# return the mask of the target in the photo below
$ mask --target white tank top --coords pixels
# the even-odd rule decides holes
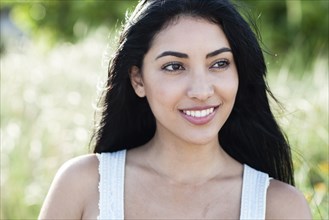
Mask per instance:
[[[98,189],[99,187],[99,210],[100,212],[98,218],[100,220],[106,219],[107,220],[113,219],[117,220],[124,219],[124,179],[125,169],[126,149],[118,152],[97,154],[99,161],[99,171],[100,179]],[[244,164],[243,180],[241,202],[240,219],[246,220],[248,219],[253,220],[257,219],[258,220],[265,219],[266,201],[266,194],[270,179],[268,174],[258,171]]]

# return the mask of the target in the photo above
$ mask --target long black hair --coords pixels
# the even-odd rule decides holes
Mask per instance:
[[[219,132],[221,146],[225,151],[239,162],[247,164],[256,169],[267,173],[272,177],[290,184],[294,185],[293,167],[290,148],[287,140],[277,123],[271,111],[269,103],[268,96],[274,98],[268,87],[265,79],[266,73],[266,67],[262,51],[256,36],[249,25],[239,13],[234,5],[227,0],[144,0],[139,3],[130,18],[128,18],[120,36],[118,47],[109,65],[107,85],[101,100],[101,118],[94,132],[94,153],[112,152],[124,149],[130,149],[145,144],[155,135],[155,119],[146,98],[141,98],[136,95],[131,85],[129,75],[130,67],[135,66],[141,68],[144,56],[150,48],[155,35],[168,25],[172,21],[182,15],[187,15],[205,19],[218,25],[224,32],[230,44],[238,72],[239,84],[236,100],[232,111],[228,119]]]

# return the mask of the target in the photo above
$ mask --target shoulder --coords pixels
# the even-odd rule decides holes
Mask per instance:
[[[290,185],[277,180],[272,179],[268,188],[267,195],[267,202],[266,219],[312,219],[311,213],[308,205],[303,194],[294,187]]]
[[[96,167],[97,170],[99,162],[97,157],[96,154],[87,154],[89,155],[85,155],[74,158],[69,160],[62,165],[57,174],[62,175],[70,174],[74,177],[82,175],[93,175]]]
[[[60,218],[64,217],[75,218],[81,218],[83,212],[89,199],[97,196],[97,190],[99,178],[98,169],[98,159],[95,153],[74,158],[64,163],[58,171],[52,183],[40,213],[40,218],[44,219],[51,218]],[[93,199],[97,201],[97,198]]]
[[[69,187],[80,188],[87,187],[91,183],[98,182],[98,166],[99,164],[97,156],[94,154],[88,154],[90,155],[85,155],[74,158],[64,163],[58,171],[55,177],[54,182],[59,183],[64,186]],[[83,182],[80,181],[83,180]]]

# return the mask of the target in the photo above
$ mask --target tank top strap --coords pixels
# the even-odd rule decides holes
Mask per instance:
[[[97,154],[99,161],[99,175],[100,177],[98,189],[99,189],[99,203],[98,205],[99,209],[99,213],[98,220],[109,219],[118,219],[116,220],[124,219],[124,180],[125,166],[126,150],[110,153],[105,153]]]
[[[269,185],[269,178],[268,174],[258,171],[252,168],[247,165],[244,165],[243,180],[242,193],[241,198],[241,202],[240,219],[243,220],[247,219],[258,220],[265,219],[266,203],[266,199],[267,189]]]

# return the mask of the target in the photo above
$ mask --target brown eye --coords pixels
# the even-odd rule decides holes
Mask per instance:
[[[177,63],[171,63],[164,65],[162,68],[163,70],[171,72],[177,71],[184,70],[184,68],[181,64]]]
[[[221,69],[223,68],[227,68],[229,65],[229,61],[225,59],[223,60],[218,61],[211,66],[211,68]]]

